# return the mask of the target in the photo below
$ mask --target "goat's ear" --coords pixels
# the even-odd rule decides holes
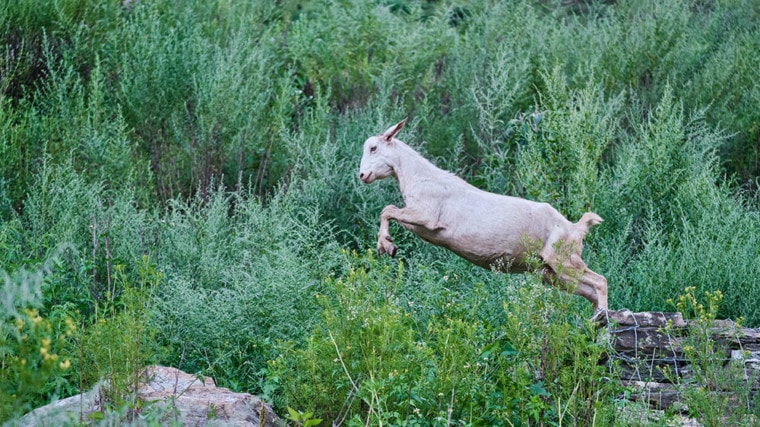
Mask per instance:
[[[404,118],[402,121],[397,124],[393,126],[392,126],[382,134],[382,138],[387,142],[391,142],[392,140],[395,136],[404,126],[408,118]]]

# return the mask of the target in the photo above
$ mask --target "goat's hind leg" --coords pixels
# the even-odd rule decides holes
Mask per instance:
[[[564,287],[576,294],[583,297],[592,303],[594,317],[600,313],[608,310],[607,281],[605,277],[598,274],[584,266],[582,274],[578,277],[577,270],[571,274],[563,273],[557,276],[556,280],[564,283]],[[572,266],[565,266],[565,271],[572,270]]]
[[[592,304],[594,315],[601,311],[608,309],[607,302],[607,282],[605,278],[589,269],[578,254],[572,254],[566,259],[561,262],[558,260],[553,247],[553,241],[551,245],[545,245],[540,254],[541,258],[549,268],[545,277],[550,279],[549,283],[583,297],[588,300]]]
[[[596,314],[598,304],[598,300],[595,288],[586,283],[576,275],[572,275],[565,272],[559,273],[556,272],[553,267],[548,266],[544,274],[544,281],[549,284],[558,288],[566,292],[570,292],[586,299],[591,302]]]
[[[594,289],[598,303],[594,306],[594,312],[603,311],[608,310],[608,286],[607,279],[603,276],[593,271],[587,267],[585,267],[584,272],[580,278],[581,282],[586,284]]]

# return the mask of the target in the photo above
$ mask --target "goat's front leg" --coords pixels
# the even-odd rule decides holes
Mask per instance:
[[[394,205],[388,205],[382,210],[380,218],[380,228],[378,232],[377,250],[378,254],[388,253],[391,257],[395,257],[397,249],[389,233],[389,224],[390,220],[395,220],[407,228],[410,226],[419,226],[430,229],[436,228],[436,224],[430,224],[429,220],[411,207],[399,208]]]

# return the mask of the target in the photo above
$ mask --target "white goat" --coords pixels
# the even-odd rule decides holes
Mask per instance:
[[[401,208],[390,204],[382,210],[377,245],[377,253],[395,256],[396,248],[389,234],[389,220],[394,220],[426,241],[448,249],[465,259],[481,267],[508,272],[526,272],[529,268],[524,257],[534,241],[543,266],[545,281],[582,296],[591,302],[595,313],[607,309],[607,279],[589,269],[581,258],[582,240],[590,227],[602,222],[602,218],[591,212],[585,213],[578,223],[573,224],[549,204],[482,191],[449,172],[439,169],[403,142],[394,138],[405,124],[406,118],[380,135],[368,138],[364,144],[359,174],[359,178],[365,183],[393,176],[398,182],[405,206]]]

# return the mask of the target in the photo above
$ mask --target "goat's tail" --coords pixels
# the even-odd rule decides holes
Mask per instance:
[[[603,219],[598,215],[592,212],[586,212],[575,225],[577,230],[584,236],[592,226],[597,225],[603,222]]]

